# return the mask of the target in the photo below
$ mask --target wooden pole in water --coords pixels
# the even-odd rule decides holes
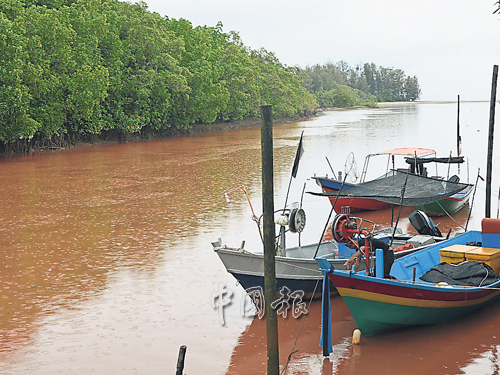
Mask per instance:
[[[272,105],[261,106],[261,140],[262,162],[262,191],[263,213],[264,260],[265,298],[266,332],[267,338],[267,374],[272,375],[279,375],[279,368],[278,334],[277,319],[277,312],[271,307],[271,303],[275,300],[277,287],[276,281],[275,264],[275,235],[274,212],[273,170]]]
[[[184,363],[187,346],[183,345],[180,348],[178,358],[176,373],[176,375],[182,375],[184,368]]]
[[[493,142],[494,124],[495,113],[496,97],[496,91],[498,75],[498,65],[493,66],[492,86],[491,90],[490,109],[489,129],[488,144],[487,166],[486,189],[486,198],[485,217],[490,219],[491,215],[490,213],[491,209],[491,191],[492,169]]]

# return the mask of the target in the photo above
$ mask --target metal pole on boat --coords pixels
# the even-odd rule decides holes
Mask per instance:
[[[278,330],[277,321],[277,312],[271,307],[271,303],[275,300],[277,287],[276,281],[275,264],[275,238],[274,209],[273,172],[273,144],[272,121],[272,106],[268,105],[260,106],[261,112],[261,141],[262,163],[262,192],[263,214],[264,261],[265,297],[266,332],[267,340],[267,374],[274,375],[279,375],[279,369]]]
[[[348,173],[345,173],[341,186],[338,192],[337,193],[336,198],[334,202],[330,211],[329,215],[322,233],[320,239],[319,239],[317,247],[313,256],[313,260],[317,255],[323,238],[328,227],[329,222],[332,215],[334,211],[336,203],[345,183]]]
[[[397,217],[392,236],[388,247],[392,247],[393,241],[396,233],[397,227],[400,217],[403,204],[406,187],[410,171],[409,169],[406,173],[406,177],[401,192],[401,197],[399,207],[398,217]]]
[[[335,179],[337,179],[337,177],[334,170],[333,169],[329,161],[328,157],[325,156],[327,162],[329,166],[331,171],[332,171],[333,177]]]
[[[481,179],[483,182],[484,180],[480,175],[480,170],[478,167],[478,172],[476,180],[474,187],[474,191],[472,197],[472,201],[470,205],[469,212],[465,227],[465,231],[467,231],[468,225],[470,218],[474,202],[475,195],[479,179]]]
[[[290,178],[284,205],[283,212],[285,211],[291,185],[292,179],[293,178],[295,178],[298,171],[298,167],[299,165],[300,159],[304,151],[303,145],[302,143],[303,133],[302,131],[301,135],[294,162],[292,169],[291,177]]]
[[[491,203],[491,191],[492,169],[493,140],[496,98],[496,91],[498,75],[498,65],[493,66],[492,86],[491,90],[490,109],[489,129],[488,144],[487,170],[486,185],[486,202],[485,217],[490,219]]]
[[[460,157],[461,153],[461,145],[460,126],[460,95],[458,95],[457,102],[457,156]],[[458,174],[460,174],[460,162],[458,165]]]

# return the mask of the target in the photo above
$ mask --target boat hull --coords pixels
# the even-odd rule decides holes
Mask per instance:
[[[467,188],[460,192],[449,197],[445,198],[433,203],[423,205],[413,206],[414,209],[423,211],[430,216],[440,216],[448,214],[453,214],[457,212],[467,205],[472,191],[472,186],[468,186]],[[335,206],[340,207],[339,212],[343,212],[343,207],[350,208],[344,209],[351,213],[365,211],[374,211],[389,208],[392,204],[373,199],[354,197],[344,197],[328,196],[332,207],[336,200]],[[324,193],[338,193],[340,186],[340,181],[316,177],[316,181]],[[344,185],[342,191],[346,190],[357,185],[354,184]]]
[[[341,209],[337,210],[341,213],[342,207],[349,207],[349,212],[354,213],[352,212],[368,211],[379,210],[391,207],[391,204],[373,199],[360,198],[354,197],[343,197],[329,196],[330,203]],[[338,193],[341,187],[342,187],[342,191],[347,191],[351,188],[357,186],[356,184],[344,183],[343,187],[342,182],[337,180],[325,178],[315,177],[317,183],[322,189],[323,193]],[[337,201],[335,205],[336,198]]]
[[[278,292],[284,285],[292,291],[303,291],[305,299],[311,297],[316,298],[321,298],[321,282],[323,275],[319,269],[316,261],[313,257],[317,244],[302,247],[299,254],[299,248],[287,249],[287,257],[275,256],[275,268]],[[227,271],[232,274],[244,289],[259,287],[264,288],[264,259],[263,254],[222,247],[214,247],[214,250],[218,255]],[[346,259],[337,257],[323,256],[334,269],[342,270]],[[338,245],[333,241],[321,243],[319,254],[331,254]],[[397,259],[416,251],[416,249],[409,249],[394,254]],[[407,239],[395,239],[393,243],[395,247],[407,243]],[[335,287],[331,284],[331,295],[338,295]],[[359,269],[363,270],[366,265],[362,262]]]
[[[276,277],[277,292],[277,296],[279,295],[279,291],[284,287],[288,288],[292,292],[300,291],[304,292],[303,298],[308,299],[312,298],[317,299],[321,298],[322,290],[322,276],[315,279],[304,279],[286,278]],[[252,275],[234,272],[232,274],[240,285],[246,290],[254,288],[261,288],[264,290],[264,275]],[[333,296],[338,294],[332,283],[330,281],[330,295]]]
[[[343,212],[343,207],[349,207],[348,212],[352,213],[364,211],[373,211],[380,210],[388,208],[392,206],[391,204],[373,199],[362,198],[352,197],[338,197],[337,201],[335,204],[336,196],[329,196],[330,203],[336,207],[339,208],[338,212]],[[339,191],[326,188],[322,188],[324,193],[336,193]]]
[[[415,210],[420,210],[424,212],[430,216],[441,216],[447,214],[453,214],[457,212],[467,205],[469,201],[472,190],[472,186],[469,186],[468,188],[450,197],[440,200],[440,201],[424,205],[414,206]]]
[[[312,296],[315,298],[321,298],[321,281],[323,277],[319,270],[316,262],[313,258],[307,259],[283,257],[275,256],[275,263],[277,291],[286,285],[292,292],[301,290],[305,293],[304,298]],[[247,252],[240,252],[233,250],[220,248],[214,250],[218,255],[228,272],[232,274],[244,289],[259,287],[264,288],[264,258],[262,254],[258,254]],[[328,259],[329,263],[336,269],[342,269],[346,259]],[[338,294],[332,284],[331,287],[331,295]]]
[[[348,272],[333,272],[329,277],[346,303],[358,327],[366,338],[399,328],[420,325],[428,325],[442,323],[470,313],[485,306],[500,296],[500,289],[494,289],[500,287],[500,281],[490,287],[493,289],[457,287],[439,287],[431,284],[424,286],[420,284],[404,283],[396,281],[383,279],[377,279],[359,274],[355,275]]]

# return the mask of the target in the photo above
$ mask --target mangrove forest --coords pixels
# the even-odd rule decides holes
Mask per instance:
[[[20,152],[47,147],[61,147],[104,136],[125,137],[129,134],[147,134],[172,135],[195,124],[210,124],[216,122],[228,122],[259,117],[259,107],[264,104],[272,104],[274,116],[283,118],[309,116],[319,107],[346,107],[358,105],[374,105],[379,101],[417,100],[420,94],[417,77],[408,77],[399,69],[378,67],[373,64],[351,67],[343,61],[303,68],[287,66],[281,63],[274,53],[263,48],[255,50],[245,46],[236,31],[224,32],[222,23],[212,26],[193,26],[189,20],[171,18],[149,11],[145,2],[132,4],[115,0],[1,0],[0,5],[0,140],[0,152]]]

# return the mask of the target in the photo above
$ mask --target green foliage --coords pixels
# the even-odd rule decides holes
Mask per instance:
[[[302,79],[302,87],[315,94],[320,107],[337,106],[372,105],[376,102],[385,101],[415,101],[421,96],[417,77],[407,77],[402,70],[375,66],[373,63],[350,67],[344,60],[335,64],[329,63],[322,65],[317,65],[303,69],[297,67],[297,73]],[[344,88],[348,87],[355,91],[349,91]]]
[[[126,132],[137,132],[146,126],[157,129],[173,126],[181,127],[189,123],[184,111],[178,109],[186,103],[190,89],[187,83],[189,72],[180,66],[179,61],[184,51],[182,40],[176,37],[168,28],[168,24],[157,14],[148,12],[144,3],[132,5],[124,3],[113,3],[111,32],[115,33],[101,45],[101,50],[110,73],[109,97],[105,103],[108,128],[114,128]]]
[[[301,88],[300,81],[292,68],[287,68],[281,64],[274,54],[263,49],[256,51],[252,51],[252,56],[256,59],[256,64],[260,71],[259,77],[261,90],[260,95],[262,99],[261,104],[269,104],[273,106],[273,112],[280,116],[290,116],[296,114],[301,111],[312,111],[316,106],[315,99],[310,93],[304,92]]]
[[[413,101],[417,100],[420,96],[421,92],[418,82],[418,80],[416,76],[412,77],[407,77],[403,84],[403,91],[402,93],[406,100]]]
[[[359,90],[350,87],[345,85],[339,85],[336,89],[320,92],[316,94],[317,101],[320,107],[343,107],[366,106],[375,106],[376,102],[376,98],[372,95],[368,95]]]
[[[133,4],[112,0],[1,0],[0,5],[0,126],[0,139],[4,144],[23,139],[29,140],[37,134],[45,138],[58,137],[69,133],[98,134],[106,130],[117,130],[124,133],[139,132],[146,127],[153,129],[181,128],[193,123],[208,123],[219,120],[227,121],[258,116],[260,104],[273,104],[275,116],[290,116],[312,110],[316,107],[315,97],[301,86],[302,79],[295,71],[281,64],[275,55],[263,49],[255,51],[244,46],[236,32],[224,33],[220,23],[213,27],[203,26],[193,27],[189,21],[171,19],[149,12],[144,2]]]
[[[77,2],[77,0],[25,0],[23,1],[26,7],[33,6],[40,6],[38,7],[46,6],[47,8],[54,9],[58,9],[64,6],[71,6],[72,4]]]
[[[20,25],[10,21],[3,13],[0,13],[0,52],[0,91],[0,140],[4,142],[13,142],[19,139],[30,139],[40,127],[40,124],[31,118],[29,114],[30,108],[29,104],[31,97],[28,87],[23,84],[22,75],[28,64],[27,53],[27,40],[23,35]]]
[[[273,53],[263,49],[253,50],[245,46],[236,32],[223,32],[222,25],[193,27],[189,21],[172,19],[149,12],[144,2],[132,4],[114,0],[1,0],[0,5],[0,127],[0,140],[3,144],[32,139],[37,134],[45,138],[58,137],[68,133],[95,134],[114,129],[124,133],[139,132],[144,128],[161,129],[186,127],[193,123],[208,123],[216,121],[228,121],[258,116],[260,105],[271,104],[275,116],[292,116],[314,110],[318,104],[323,107],[344,107],[374,104],[378,101],[411,101],[419,99],[420,88],[416,77],[407,77],[401,69],[378,67],[372,63],[351,67],[344,61],[303,68],[288,68]]]
[[[225,36],[219,27],[201,27],[193,28],[191,23],[184,19],[177,20],[173,19],[167,19],[167,27],[183,42],[184,52],[180,58],[179,64],[185,69],[189,91],[189,96],[184,102],[186,121],[190,123],[199,122],[212,122],[216,120],[218,114],[225,109],[230,95],[226,83],[223,78],[224,70],[220,63],[227,48]]]

